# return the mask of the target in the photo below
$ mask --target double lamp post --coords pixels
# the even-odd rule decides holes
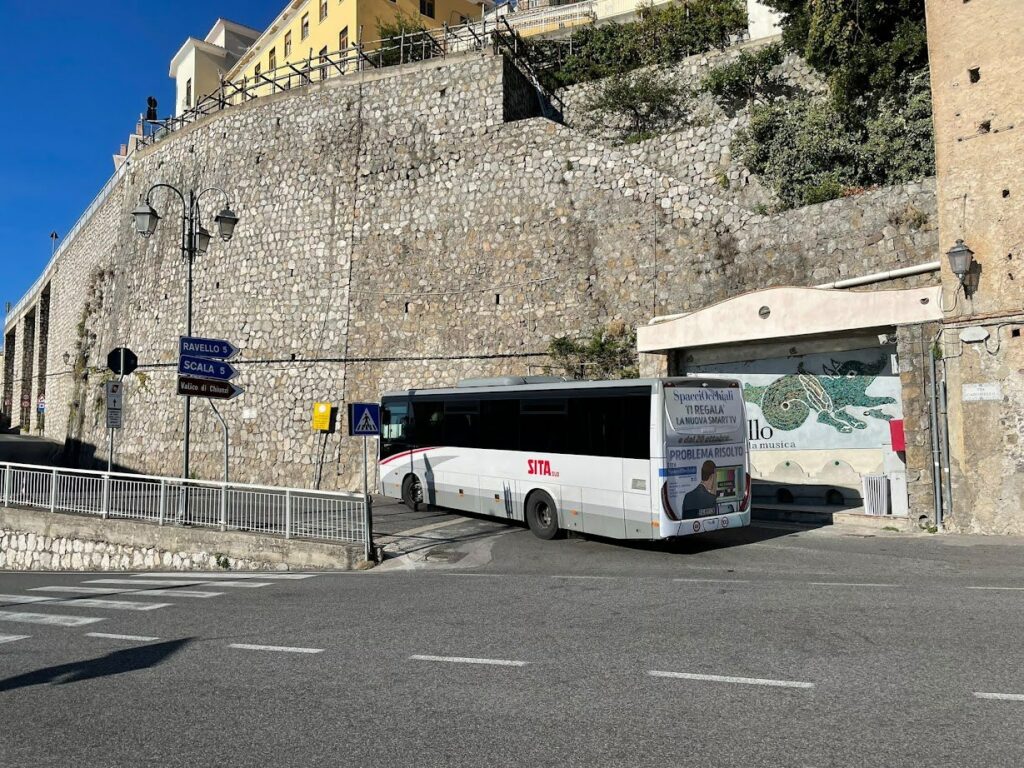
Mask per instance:
[[[227,193],[216,187],[207,188],[197,193],[190,189],[186,194],[169,184],[159,183],[152,186],[147,193],[143,202],[132,212],[137,233],[148,239],[154,234],[161,217],[151,204],[151,197],[156,189],[171,190],[182,202],[181,248],[182,256],[187,265],[185,335],[192,336],[192,306],[193,264],[196,257],[207,252],[212,238],[211,233],[202,225],[200,215],[200,200],[209,192],[217,192],[224,198],[225,206],[214,218],[220,238],[227,243],[232,237],[239,217],[230,209],[230,199]],[[184,402],[184,436],[182,478],[187,482],[190,472],[190,421],[191,397],[186,395]]]

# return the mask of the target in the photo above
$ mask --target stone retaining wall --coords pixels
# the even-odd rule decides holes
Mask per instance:
[[[72,515],[0,507],[0,569],[17,570],[125,571],[130,570],[272,570],[319,569],[348,570],[363,563],[362,546],[284,539],[265,535],[214,531],[198,528],[163,527],[144,522],[88,518]]]

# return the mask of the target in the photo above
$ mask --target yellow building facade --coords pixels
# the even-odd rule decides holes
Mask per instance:
[[[324,55],[342,50],[361,42],[369,48],[380,36],[378,29],[380,24],[393,22],[401,15],[428,29],[440,28],[445,24],[452,26],[480,17],[481,3],[468,0],[292,0],[228,73],[227,79],[253,81],[275,69],[291,63],[300,68],[309,61],[317,62]]]

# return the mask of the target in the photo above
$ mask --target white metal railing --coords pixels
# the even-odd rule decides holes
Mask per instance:
[[[364,544],[370,552],[368,499],[363,494],[290,488],[61,468],[27,464],[0,462],[0,483],[3,506],[43,509],[52,512],[73,512],[103,517],[154,521],[160,525],[176,523],[231,530]]]

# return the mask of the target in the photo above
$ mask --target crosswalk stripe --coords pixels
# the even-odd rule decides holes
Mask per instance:
[[[64,626],[69,627],[80,626],[103,621],[103,618],[93,617],[74,616],[54,614],[44,614],[24,612],[0,611],[0,621],[7,621],[19,623],[26,623]]]
[[[150,603],[94,598],[76,598],[78,599],[61,600],[50,604],[71,607],[79,607],[96,608],[117,610],[150,611],[174,605],[170,603]]]
[[[105,608],[119,610],[129,610],[148,611],[172,605],[171,603],[148,603],[96,598],[77,598],[63,599],[55,597],[46,596],[0,595],[0,602],[56,605],[74,607]]]
[[[272,573],[248,573],[226,572],[201,572],[200,578],[204,580],[223,579],[287,580],[300,580],[312,578],[318,574]],[[157,578],[180,579],[184,576],[181,572],[167,573],[157,573],[147,572],[136,575],[136,579],[152,579]]]
[[[149,636],[144,636],[120,634],[115,634],[94,632],[90,632],[85,634],[89,637],[100,638],[126,640],[148,642],[159,640],[159,637]]]
[[[13,642],[24,639],[27,639],[31,636],[25,635],[12,635],[0,634],[0,644]]]
[[[171,595],[189,598],[210,598],[223,595],[223,592],[204,591],[172,588],[167,589],[155,588],[129,589],[94,587],[68,586],[46,586],[42,587],[30,588],[30,591],[63,592],[68,593],[117,595],[126,594],[136,594],[142,596],[151,595]]]
[[[184,581],[165,581],[154,579],[112,579],[98,579],[88,580],[83,583],[93,584],[143,585],[161,587],[184,586],[201,586],[251,588],[270,586],[271,582],[243,581],[205,581],[200,579]]]

